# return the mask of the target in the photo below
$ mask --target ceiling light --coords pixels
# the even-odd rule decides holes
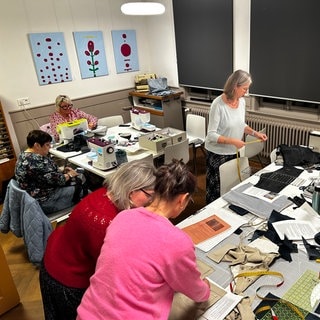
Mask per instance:
[[[165,7],[163,4],[156,2],[129,2],[131,3],[126,3],[121,6],[121,10],[123,14],[128,15],[160,15],[164,13],[165,11]]]

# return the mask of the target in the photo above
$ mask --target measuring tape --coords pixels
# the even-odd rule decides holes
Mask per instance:
[[[304,319],[304,316],[296,306],[288,301],[282,299],[266,298],[259,295],[258,292],[262,287],[266,287],[271,286],[280,287],[284,282],[284,277],[282,273],[276,271],[264,270],[258,270],[254,271],[248,271],[242,272],[234,276],[234,281],[236,278],[243,277],[256,277],[264,275],[270,275],[275,276],[281,278],[280,282],[274,285],[263,285],[257,288],[256,291],[256,296],[260,299],[264,301],[274,301],[285,304],[286,305],[291,309],[302,319]],[[272,306],[264,306],[259,308],[258,308],[255,313],[256,314],[266,311],[270,310]],[[230,288],[233,293],[233,291],[232,284],[230,284]]]
[[[238,176],[241,183],[242,181],[242,179],[240,169],[240,163],[239,152],[239,148],[236,153],[237,161],[237,166]],[[251,141],[245,142],[245,145],[259,142],[261,142],[264,140],[258,139],[257,140],[253,140]]]

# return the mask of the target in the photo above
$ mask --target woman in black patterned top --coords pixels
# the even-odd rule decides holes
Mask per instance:
[[[34,130],[28,133],[27,140],[28,148],[19,155],[16,165],[15,172],[15,177],[21,189],[25,190],[33,197],[38,200],[44,212],[47,214],[61,210],[69,207],[78,201],[78,196],[74,198],[76,189],[75,185],[70,185],[71,180],[79,174],[70,167],[66,167],[64,172],[62,172],[48,154],[51,146],[51,136],[47,133],[41,130]]]

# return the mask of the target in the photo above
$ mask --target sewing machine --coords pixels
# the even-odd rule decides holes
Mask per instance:
[[[132,127],[138,130],[154,131],[156,128],[155,126],[149,123],[150,121],[150,113],[144,110],[134,108],[130,110],[131,123]]]
[[[153,79],[157,78],[156,74],[152,73],[148,74],[144,74],[136,75],[135,78],[135,87],[136,91],[141,92],[148,92],[149,90],[149,88],[147,80],[149,79]]]
[[[86,119],[77,119],[79,120],[74,120],[69,122],[65,122],[58,125],[57,126],[57,132],[59,135],[59,140],[60,142],[64,142],[66,144],[71,141],[73,141],[75,135],[80,134],[84,134],[87,132],[88,128],[88,123]]]
[[[114,147],[114,144],[109,141],[102,138],[98,138],[92,137],[87,140],[88,146],[94,154],[94,157],[92,157],[92,166],[98,169],[103,170],[108,170],[118,166]]]

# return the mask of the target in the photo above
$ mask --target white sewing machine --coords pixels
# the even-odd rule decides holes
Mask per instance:
[[[98,138],[92,137],[87,140],[88,146],[95,154],[95,155],[92,159],[92,166],[98,169],[103,170],[108,170],[118,166],[114,147],[114,144],[109,141],[102,138]]]
[[[65,144],[71,141],[73,141],[75,135],[80,134],[86,134],[86,133],[88,129],[88,123],[86,119],[77,119],[79,120],[75,120],[68,122],[62,123],[58,125],[57,126],[57,132],[59,135],[59,140],[60,142],[64,142]]]
[[[154,131],[156,129],[155,125],[150,124],[150,113],[144,110],[134,108],[130,110],[131,123],[132,127],[138,130]]]

